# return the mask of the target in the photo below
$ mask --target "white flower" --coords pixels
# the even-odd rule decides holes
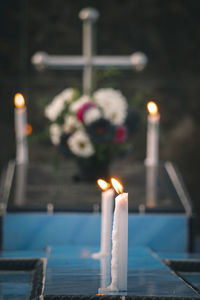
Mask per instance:
[[[70,88],[66,89],[56,96],[53,100],[45,109],[45,116],[52,121],[55,121],[56,119],[62,111],[65,105],[65,103],[70,103],[72,100],[75,92],[73,88]]]
[[[74,116],[70,115],[68,116],[66,116],[65,119],[63,126],[63,131],[67,133],[70,133],[76,131],[76,130],[81,128],[82,127],[82,123]]]
[[[91,107],[85,111],[83,116],[83,120],[86,125],[88,125],[93,122],[97,120],[102,117],[100,110],[96,107]]]
[[[64,102],[69,103],[72,101],[75,93],[75,90],[72,88],[67,88],[63,90],[58,96],[60,96],[60,98],[62,98]]]
[[[125,98],[120,91],[109,88],[105,88],[107,89],[101,89],[97,91],[93,94],[94,97],[94,101],[102,108],[104,116],[106,119],[110,120],[113,124],[118,125],[123,124],[125,120],[127,114],[127,110],[128,106]]]
[[[92,156],[94,153],[95,152],[93,146],[90,141],[88,136],[84,130],[77,130],[75,133],[70,136],[67,142],[71,152],[78,156],[86,158]]]
[[[63,105],[60,100],[59,98],[55,97],[53,102],[46,107],[45,110],[45,116],[52,121],[55,121],[58,116],[62,110],[63,109]]]
[[[61,129],[59,125],[55,123],[51,124],[49,129],[50,135],[51,140],[54,145],[58,145],[60,141],[61,131]]]
[[[83,96],[79,98],[79,99],[75,101],[71,104],[70,103],[69,109],[71,112],[76,113],[79,109],[80,107],[86,103],[91,101],[90,97],[87,95],[83,95]]]

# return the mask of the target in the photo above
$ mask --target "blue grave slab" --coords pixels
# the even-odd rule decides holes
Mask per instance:
[[[92,252],[97,250],[96,248],[74,247],[66,247],[58,248],[53,246],[48,260],[46,272],[46,282],[44,291],[44,295],[94,295],[98,294],[98,290],[101,286],[104,274],[101,271],[101,261],[93,259],[88,255]],[[144,248],[135,248],[129,247],[128,264],[128,290],[126,294],[128,296],[139,296],[148,297],[152,296],[157,297],[188,297],[200,299],[200,296],[173,272],[152,252]],[[85,253],[85,257],[81,257],[81,253]],[[121,293],[112,293],[116,295]],[[110,267],[108,264],[108,270]]]
[[[110,282],[110,259],[92,259],[91,254],[99,251],[99,247],[93,246],[60,246],[48,247],[48,251],[1,251],[1,259],[7,259],[9,265],[8,270],[5,263],[3,264],[5,270],[0,270],[0,299],[10,300],[11,299],[29,299],[32,286],[32,277],[34,273],[23,269],[30,260],[40,254],[44,257],[46,254],[47,262],[44,278],[40,274],[38,283],[45,282],[43,295],[45,299],[64,299],[61,297],[86,297],[92,297],[96,296],[100,297],[98,288],[108,286]],[[158,299],[155,297],[166,299],[200,299],[200,260],[191,255],[188,257],[181,253],[174,254],[169,253],[157,254],[151,250],[143,247],[132,247],[130,246],[128,250],[128,292],[121,294],[134,299]],[[122,293],[109,293],[109,295],[103,295],[107,298],[115,296],[116,298]],[[10,262],[13,258],[15,263],[14,270]],[[17,272],[16,267],[20,269]],[[19,263],[22,262],[22,267]]]
[[[97,187],[95,182],[74,182],[71,176],[75,170],[73,162],[68,161],[57,166],[46,164],[29,164],[23,167],[16,166],[9,190],[4,191],[8,187],[5,181],[3,192],[8,199],[4,199],[8,209],[2,219],[2,248],[9,250],[43,250],[48,245],[56,246],[81,245],[97,246],[100,242],[100,226],[101,218],[99,213],[93,213],[100,209],[101,194]],[[193,238],[192,229],[193,213],[190,200],[177,170],[170,162],[162,163],[156,168],[156,179],[154,188],[156,192],[153,201],[149,195],[147,185],[147,176],[151,170],[141,162],[131,162],[126,160],[122,162],[118,161],[111,168],[112,175],[120,178],[129,194],[129,245],[149,247],[157,252],[185,252],[193,248]],[[26,173],[26,182],[21,182],[23,189],[19,188],[18,168]]]
[[[190,272],[180,272],[181,277],[189,283],[192,284],[193,287],[199,290],[200,290],[200,273],[198,272],[188,273]]]
[[[172,253],[166,252],[157,252],[157,254],[160,259],[177,260],[186,260],[199,259],[200,261],[200,253],[197,253],[193,252],[195,253],[183,252],[176,252]]]
[[[192,286],[194,290],[196,290],[200,295],[200,259],[194,258],[195,257],[188,259],[179,259],[166,259],[162,260],[166,263],[166,265],[170,267],[170,269],[174,271],[176,274],[178,276],[191,286]]]
[[[48,254],[48,248],[46,251],[38,250],[33,251],[29,250],[30,251],[22,250],[14,250],[0,251],[0,258],[37,258],[46,257]]]
[[[8,213],[4,216],[3,239],[3,249],[12,250],[32,250],[45,249],[47,245],[56,246],[62,246],[75,245],[80,246],[84,245],[93,246],[98,246],[100,243],[100,227],[101,217],[99,213],[56,213],[49,215],[45,213],[32,213]],[[155,251],[164,252],[186,252],[188,244],[187,221],[184,214],[148,214],[148,215],[129,213],[129,246],[145,246],[149,247]]]
[[[43,282],[46,259],[36,258],[31,257],[33,253],[29,255],[27,252],[27,254],[23,253],[27,257],[15,257],[16,253],[12,253],[12,255],[10,251],[1,255],[0,262],[0,299],[5,300],[10,300],[8,299],[16,300],[20,299],[24,300],[33,299],[37,299],[42,294],[43,288]]]
[[[32,275],[28,272],[22,272],[0,271],[0,299],[13,300],[25,300],[30,299],[31,289]]]

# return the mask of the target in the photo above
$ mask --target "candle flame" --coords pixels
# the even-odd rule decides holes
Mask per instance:
[[[123,187],[121,183],[117,180],[115,178],[111,178],[111,181],[112,185],[117,193],[120,194],[118,193],[123,193]]]
[[[158,112],[158,107],[156,103],[152,101],[150,101],[149,103],[148,101],[147,107],[148,111],[150,114],[151,115],[156,115]]]
[[[25,105],[25,100],[22,94],[18,93],[16,93],[14,97],[14,104],[16,108],[23,108]]]
[[[104,191],[106,191],[110,186],[110,184],[106,182],[106,181],[102,179],[98,179],[97,182],[98,186]]]

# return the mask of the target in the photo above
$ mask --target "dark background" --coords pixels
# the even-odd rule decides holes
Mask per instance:
[[[13,96],[18,91],[22,92],[27,100],[28,112],[28,118],[33,127],[33,132],[29,142],[31,146],[30,156],[32,160],[49,160],[54,152],[54,148],[44,137],[43,133],[46,123],[43,113],[44,106],[59,92],[63,89],[71,86],[81,88],[82,79],[80,71],[45,71],[39,74],[30,63],[31,56],[38,50],[42,50],[52,54],[80,54],[82,50],[82,24],[78,17],[78,13],[82,8],[90,6],[99,10],[100,16],[97,24],[98,32],[98,54],[117,54],[127,55],[137,51],[142,51],[148,56],[149,62],[145,70],[141,73],[130,71],[107,70],[95,73],[95,87],[112,86],[121,90],[128,99],[133,99],[144,120],[143,125],[135,141],[135,159],[143,160],[145,156],[145,126],[146,114],[145,105],[148,100],[155,100],[159,106],[161,117],[161,127],[160,156],[162,160],[171,160],[178,165],[190,194],[197,214],[200,215],[199,187],[200,151],[200,103],[199,99],[200,91],[199,63],[200,45],[200,1],[171,0],[167,1],[155,0],[100,1],[62,0],[53,1],[25,0],[1,1],[0,34],[0,89],[1,93],[0,126],[0,169],[4,166],[9,159],[15,157],[15,150],[13,108]]]

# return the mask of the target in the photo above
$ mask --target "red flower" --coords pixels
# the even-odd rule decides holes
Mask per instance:
[[[127,137],[126,133],[126,129],[125,126],[121,125],[117,127],[115,134],[114,143],[121,143],[125,142]]]
[[[93,107],[97,106],[92,102],[88,102],[84,104],[83,103],[83,107],[82,105],[77,112],[77,119],[81,121],[82,122],[83,122],[83,118],[84,114],[86,111],[87,110],[92,107]]]

